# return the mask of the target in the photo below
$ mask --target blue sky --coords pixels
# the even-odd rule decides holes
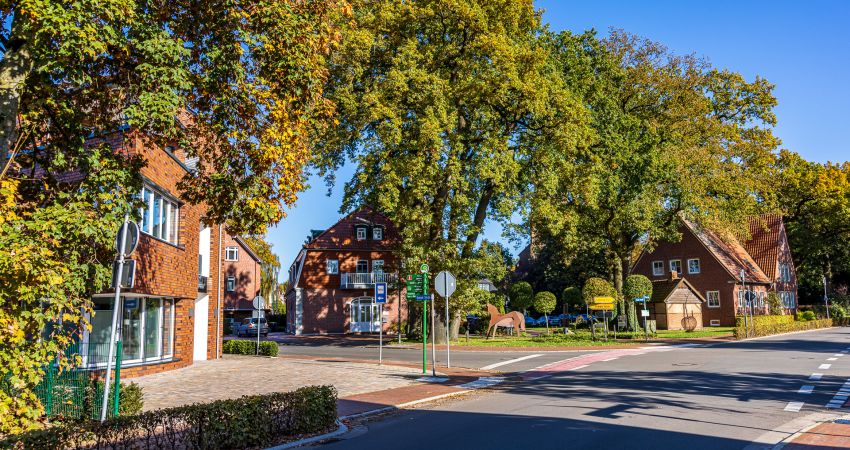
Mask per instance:
[[[850,160],[850,147],[840,130],[848,128],[850,99],[850,40],[846,33],[850,25],[850,1],[714,1],[694,2],[672,1],[535,1],[536,6],[545,10],[544,19],[552,29],[579,32],[592,28],[605,35],[610,27],[620,28],[665,44],[676,53],[693,53],[706,58],[716,67],[738,71],[750,80],[758,74],[776,85],[778,124],[774,132],[783,142],[783,146],[798,152],[808,159],[820,162]],[[311,189],[305,191],[283,221],[269,231],[268,238],[283,264],[282,279],[310,230],[329,227],[339,219],[343,183],[351,177],[354,168],[348,165],[338,173],[338,183],[329,198],[322,179],[310,179]],[[502,230],[491,224],[484,232],[486,239],[498,240]]]

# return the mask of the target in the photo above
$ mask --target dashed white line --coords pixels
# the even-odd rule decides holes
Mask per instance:
[[[810,394],[813,392],[814,386],[812,385],[802,385],[798,391],[799,394]]]
[[[834,361],[838,359],[834,357],[833,357],[829,358],[827,358],[827,361]]]
[[[847,380],[833,397],[827,405],[824,405],[828,408],[839,408],[843,406],[847,401],[850,396],[850,379]]]
[[[784,409],[786,411],[795,412],[799,412],[804,405],[804,402],[789,402]]]
[[[538,357],[543,356],[542,354],[533,354],[513,359],[485,366],[480,368],[480,370],[489,370],[506,365]]]
[[[814,381],[818,381],[822,378],[823,374],[821,373],[813,373],[809,378],[809,380]]]
[[[830,368],[831,366],[831,364],[821,364],[818,368],[822,370],[825,370]]]
[[[496,385],[501,383],[506,379],[503,377],[481,377],[477,380],[460,385],[459,387],[466,389],[477,389],[484,388]]]

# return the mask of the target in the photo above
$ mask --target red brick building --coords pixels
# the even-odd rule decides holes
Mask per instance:
[[[145,184],[138,196],[145,204],[131,220],[136,220],[140,230],[138,247],[129,259],[136,261],[135,282],[131,288],[122,288],[119,307],[119,322],[122,346],[122,378],[165,371],[189,365],[194,361],[221,357],[222,344],[221,303],[218,286],[222,283],[219,270],[212,270],[211,261],[221,261],[224,256],[220,237],[223,227],[203,224],[205,207],[182,201],[176,185],[186,173],[193,173],[194,161],[186,159],[184,153],[171,147],[161,148],[153,145],[135,132],[114,134],[91,142],[106,140],[117,150],[140,155],[148,162],[141,172]],[[93,295],[94,311],[90,318],[92,329],[83,331],[81,338],[83,349],[109,342],[115,291]],[[92,354],[90,363],[97,364]]]
[[[285,296],[287,315],[287,332],[294,334],[314,334],[378,332],[381,322],[380,315],[381,307],[374,301],[374,287],[376,282],[388,282],[388,300],[383,306],[384,330],[394,328],[399,319],[399,309],[404,293],[396,284],[400,268],[394,251],[400,242],[397,230],[387,217],[369,207],[364,207],[343,218],[328,229],[315,231],[302,248],[289,270],[289,286]],[[401,309],[401,321],[405,320],[405,311]]]
[[[782,218],[772,214],[753,218],[750,222],[751,239],[742,243],[732,238],[725,238],[714,232],[689,221],[682,220],[680,226],[681,242],[662,242],[651,252],[642,254],[633,266],[632,273],[644,275],[654,281],[684,277],[705,300],[702,316],[703,326],[733,326],[736,317],[745,311],[745,291],[752,292],[754,314],[767,314],[766,293],[778,292],[786,310],[792,313],[796,308],[797,286],[796,274]],[[742,284],[741,274],[742,269],[745,276]]]
[[[223,270],[223,310],[225,318],[232,318],[238,320],[249,317],[258,317],[253,305],[253,299],[259,295],[260,289],[261,260],[242,238],[225,234],[223,242],[223,258],[221,262]]]

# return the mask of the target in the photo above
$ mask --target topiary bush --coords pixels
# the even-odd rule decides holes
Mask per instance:
[[[328,431],[334,426],[337,415],[336,403],[337,395],[334,386],[309,386],[290,392],[257,395],[145,412],[140,414],[115,418],[102,423],[98,421],[80,421],[10,436],[0,441],[0,448],[23,448],[29,450],[131,448],[141,450],[151,450],[165,448],[217,449],[226,448],[263,448],[276,445],[291,437]]]
[[[533,287],[527,282],[522,281],[512,285],[509,290],[510,306],[511,310],[524,312],[533,305]]]
[[[616,299],[618,297],[617,292],[613,286],[606,280],[601,278],[593,277],[587,280],[582,290],[582,296],[585,304],[592,304],[595,297],[612,297]]]
[[[801,311],[797,312],[796,316],[796,320],[799,321],[811,321],[816,319],[816,315],[815,315],[814,311],[808,310],[804,311]]]
[[[257,355],[257,342],[252,340],[225,340],[222,349],[224,354]],[[279,347],[277,343],[272,341],[261,341],[259,348],[259,355],[274,357],[278,355]]]

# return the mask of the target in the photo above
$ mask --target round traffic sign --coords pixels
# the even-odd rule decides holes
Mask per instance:
[[[420,267],[420,272],[424,274],[429,272],[429,267],[427,263],[423,263]]]
[[[264,300],[262,296],[258,295],[253,299],[252,303],[255,310],[263,310],[264,308]]]
[[[115,248],[117,253],[121,253],[121,238],[124,237],[124,250],[123,255],[126,257],[132,254],[137,249],[139,238],[139,228],[136,222],[130,221],[121,226],[119,229],[115,239]]]
[[[447,271],[441,271],[436,275],[435,280],[435,290],[441,297],[447,298],[451,296],[456,289],[456,279],[454,275]]]

